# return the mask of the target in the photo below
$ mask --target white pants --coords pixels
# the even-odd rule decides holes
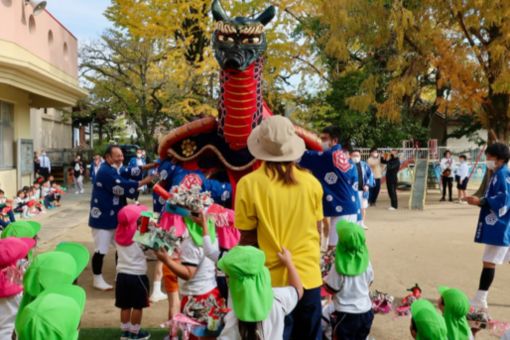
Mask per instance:
[[[5,298],[0,298],[0,340],[11,340],[15,325],[15,321],[21,300],[23,294],[19,294],[11,297]]]
[[[72,177],[74,178],[74,182],[76,190],[77,191],[79,192],[83,190],[83,176],[78,176],[80,177]]]
[[[94,240],[95,248],[95,252],[99,252],[101,254],[106,255],[108,252],[110,245],[114,245],[113,244],[115,229],[110,230],[102,229],[98,229],[92,228],[92,233]]]
[[[343,220],[346,221],[356,223],[358,222],[358,218],[357,214],[350,214],[352,215],[347,215],[331,217],[329,233],[329,246],[336,246],[338,242],[338,237],[336,229],[338,222]]]
[[[486,245],[483,256],[483,261],[486,262],[495,264],[499,265],[510,262],[510,247],[503,246]]]

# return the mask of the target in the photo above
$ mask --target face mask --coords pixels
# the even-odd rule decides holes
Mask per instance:
[[[370,155],[374,158],[378,158],[379,156],[380,155],[376,152],[375,152]]]
[[[486,163],[488,169],[490,170],[494,170],[496,167],[495,161],[493,160],[487,160]]]
[[[322,149],[325,151],[329,150],[330,148],[329,142],[322,142],[321,145],[322,145]]]
[[[142,156],[142,154],[141,153],[137,153],[137,158],[141,158]]]
[[[361,157],[352,157],[352,161],[357,164],[358,163],[360,163],[361,159]]]

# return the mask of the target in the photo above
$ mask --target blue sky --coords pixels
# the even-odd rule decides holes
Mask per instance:
[[[110,0],[47,0],[47,10],[54,16],[76,36],[80,43],[97,40],[102,32],[111,25],[103,15],[104,10],[109,6]]]

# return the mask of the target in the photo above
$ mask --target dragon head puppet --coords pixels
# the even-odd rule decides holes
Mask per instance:
[[[254,18],[244,17],[238,17],[230,18],[225,12],[218,0],[214,0],[212,6],[212,11],[213,17],[216,23],[215,31],[212,38],[213,47],[217,61],[222,69],[231,69],[243,71],[260,58],[267,48],[267,43],[264,28],[274,17],[276,12],[273,6],[268,7],[263,13]]]

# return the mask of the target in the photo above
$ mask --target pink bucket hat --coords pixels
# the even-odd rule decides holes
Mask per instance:
[[[23,286],[12,280],[7,273],[8,267],[15,266],[17,261],[26,257],[31,249],[35,246],[36,242],[34,239],[26,238],[21,238],[9,237],[4,239],[0,239],[0,298],[4,298],[13,296],[23,291]]]
[[[119,211],[118,216],[118,225],[115,234],[115,239],[116,243],[122,246],[129,246],[134,243],[133,238],[136,232],[137,228],[137,223],[138,219],[143,211],[148,211],[147,207],[143,205],[136,205],[132,204],[124,207]]]

